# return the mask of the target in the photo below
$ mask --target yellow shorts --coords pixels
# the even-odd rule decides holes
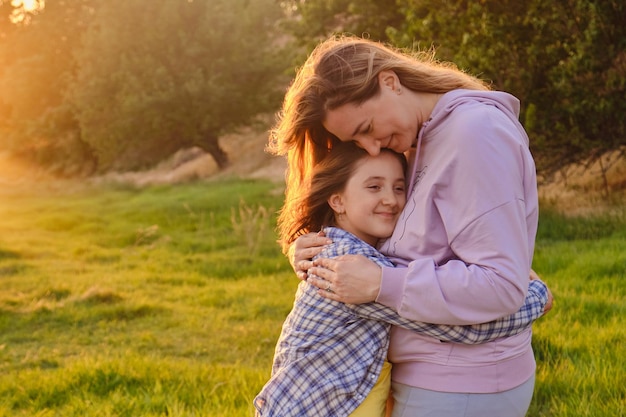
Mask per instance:
[[[391,363],[385,361],[382,368],[379,378],[369,394],[365,399],[348,417],[384,417],[386,413],[386,406],[390,391],[391,383]]]

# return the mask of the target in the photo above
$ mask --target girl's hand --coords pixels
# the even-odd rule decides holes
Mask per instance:
[[[548,300],[545,306],[544,307],[544,315],[549,312],[552,308],[554,299],[552,294],[549,288],[548,289]],[[530,272],[530,280],[541,279],[535,271],[531,269]]]
[[[375,301],[378,295],[382,278],[382,269],[372,261],[361,255],[344,255],[333,259],[321,258],[315,260],[313,267],[309,269],[309,277],[307,281],[320,289],[319,294],[326,298],[345,303],[354,304],[360,304]]]
[[[297,238],[290,248],[289,253],[289,260],[299,279],[306,280],[308,275],[308,271],[312,264],[311,260],[315,255],[319,254],[324,246],[333,242],[328,238],[324,234],[322,231],[315,233],[308,233]]]

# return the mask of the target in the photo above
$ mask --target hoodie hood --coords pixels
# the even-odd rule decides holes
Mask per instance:
[[[453,111],[460,106],[472,102],[476,102],[494,106],[500,110],[510,118],[518,128],[524,137],[528,137],[519,122],[520,102],[517,98],[508,93],[500,91],[492,91],[457,89],[444,94],[434,108],[427,125],[425,123],[423,134],[435,134],[440,126]]]

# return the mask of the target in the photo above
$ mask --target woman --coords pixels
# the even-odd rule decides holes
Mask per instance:
[[[451,66],[435,62],[430,55],[411,56],[370,41],[347,37],[321,42],[300,70],[286,96],[281,119],[273,133],[273,151],[287,155],[289,167],[285,205],[281,216],[288,217],[293,210],[298,190],[333,143],[354,141],[371,155],[377,155],[383,147],[409,154],[408,200],[392,236],[378,248],[401,267],[381,267],[361,256],[351,255],[332,259],[318,258],[307,281],[319,288],[319,294],[334,301],[356,304],[376,301],[393,309],[404,318],[433,323],[461,325],[491,321],[519,310],[527,291],[538,218],[535,166],[528,148],[528,138],[518,120],[519,101],[506,93],[490,91],[485,83]],[[393,363],[392,382],[395,405],[393,416],[477,416],[492,415],[517,417],[525,415],[532,397],[535,367],[530,330],[480,345],[450,344],[394,326],[391,332],[389,359]],[[324,238],[309,234],[300,238],[295,245],[294,264],[301,270],[309,267],[308,259],[320,252]]]

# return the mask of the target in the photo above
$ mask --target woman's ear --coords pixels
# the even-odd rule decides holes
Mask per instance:
[[[401,86],[399,79],[397,75],[394,71],[388,70],[382,70],[378,75],[379,85],[382,87],[386,87],[395,92],[397,92],[400,90]]]
[[[345,209],[343,201],[342,195],[337,193],[331,195],[328,200],[328,203],[332,210],[336,213],[341,214],[345,213]]]

